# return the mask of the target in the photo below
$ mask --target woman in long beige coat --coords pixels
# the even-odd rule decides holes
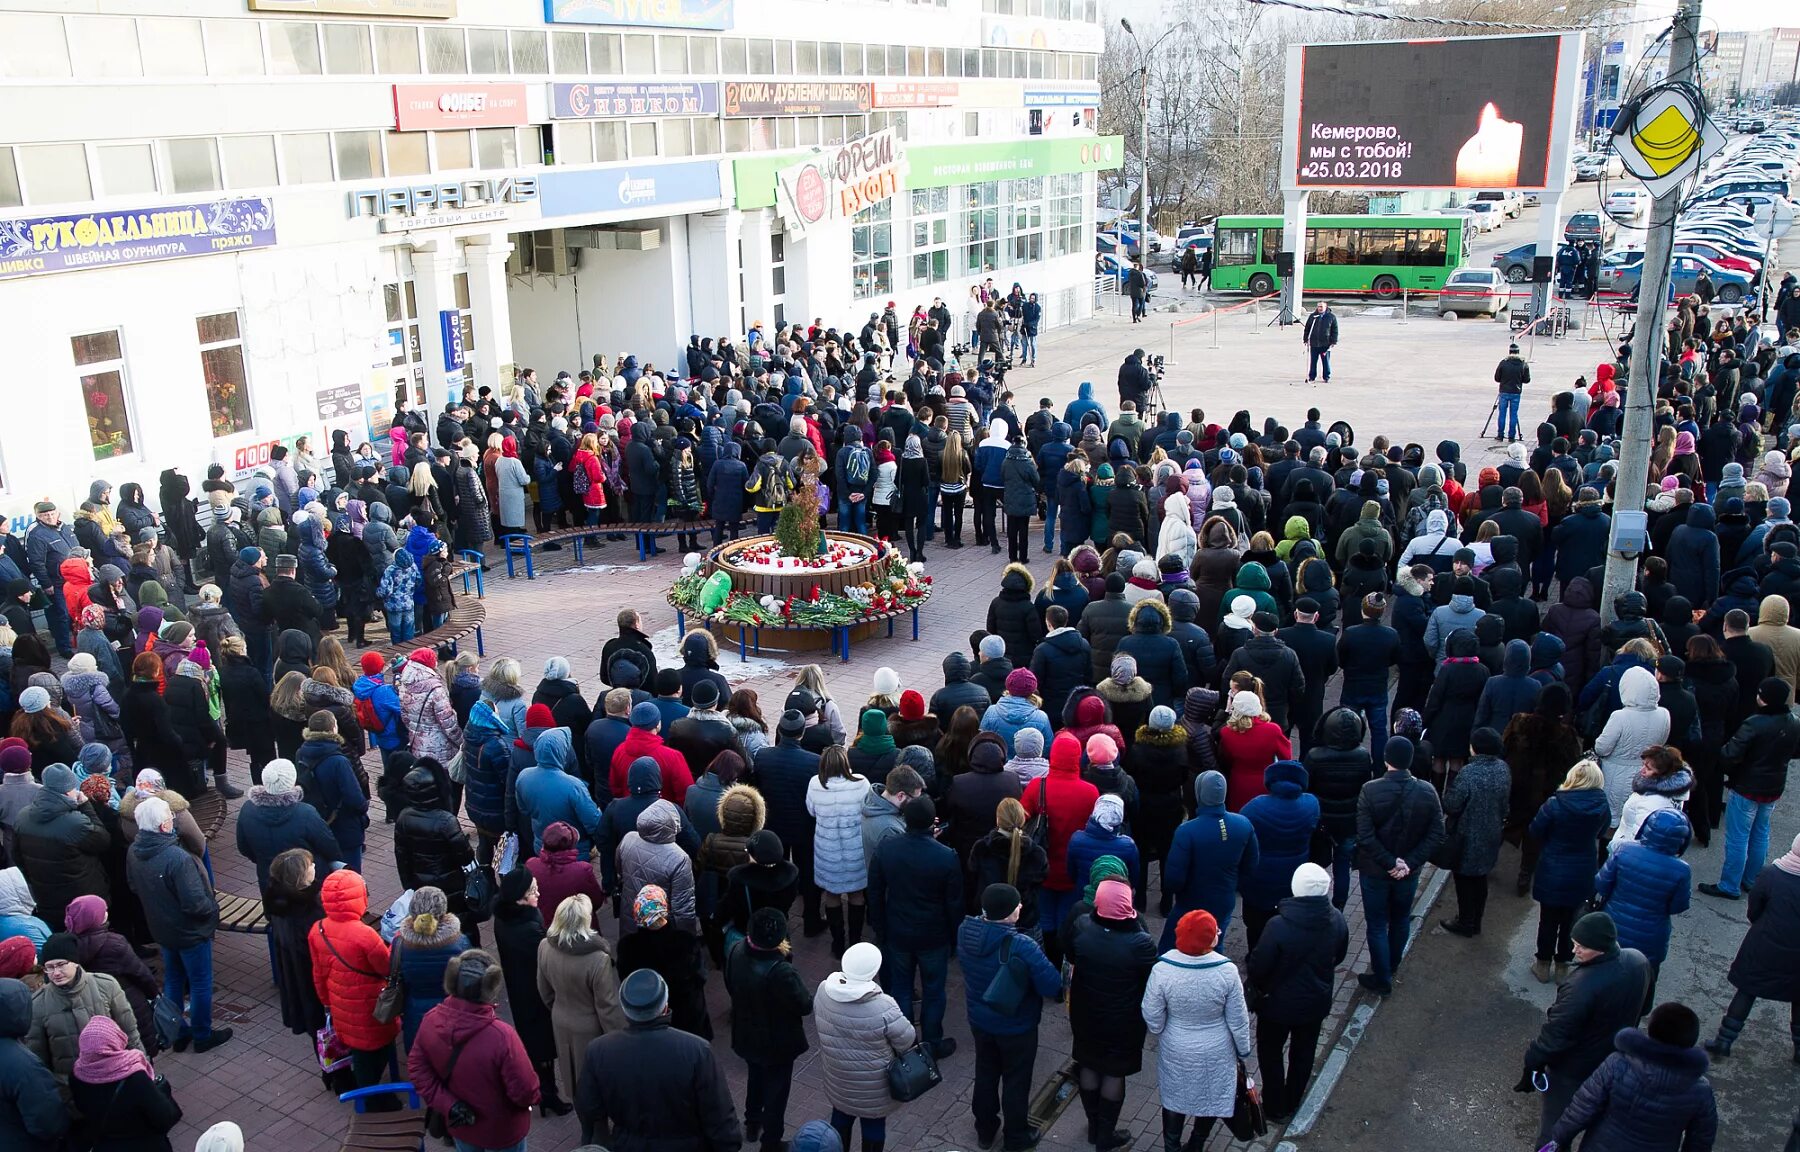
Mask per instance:
[[[593,908],[589,896],[578,894],[565,898],[555,912],[547,932],[538,949],[537,986],[541,1000],[550,1010],[563,1099],[571,1101],[587,1046],[600,1035],[627,1027],[619,1001],[619,980],[611,944],[592,928]],[[592,1143],[584,1132],[584,1143]]]

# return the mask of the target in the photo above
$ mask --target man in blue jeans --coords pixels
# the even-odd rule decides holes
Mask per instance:
[[[1800,721],[1790,711],[1790,688],[1780,677],[1768,677],[1758,685],[1758,710],[1746,719],[1720,752],[1720,763],[1727,777],[1724,862],[1718,884],[1701,883],[1701,893],[1735,901],[1753,884],[1767,857],[1772,809],[1784,791],[1789,760],[1800,753]]]
[[[1387,769],[1383,776],[1364,785],[1357,801],[1357,858],[1366,924],[1370,969],[1357,978],[1363,988],[1384,997],[1392,992],[1393,977],[1410,935],[1410,914],[1420,869],[1445,835],[1443,815],[1435,788],[1410,773],[1415,748],[1410,738],[1392,735],[1383,750]]]
[[[867,899],[869,924],[875,930],[884,954],[882,984],[906,1018],[912,1018],[914,978],[917,972],[922,994],[920,1036],[940,1059],[954,1053],[956,1041],[943,1035],[948,967],[952,943],[963,912],[962,871],[957,852],[934,839],[935,806],[928,796],[909,800],[901,809],[906,832],[882,840],[869,861]]]
[[[232,1029],[212,1027],[212,944],[218,921],[218,906],[200,860],[181,846],[175,834],[172,810],[165,801],[152,796],[140,802],[133,814],[139,829],[128,853],[127,874],[131,887],[141,898],[152,936],[161,949],[165,972],[163,993],[177,1005],[185,1006],[184,1024],[174,1046],[177,1051],[185,1050],[191,1040],[196,1052],[205,1052],[230,1040]]]
[[[1037,942],[1016,929],[1022,907],[1020,894],[1011,884],[989,884],[981,896],[981,914],[966,917],[960,926],[957,953],[964,972],[966,1006],[977,1055],[972,1104],[979,1146],[988,1148],[1003,1134],[1002,1152],[1021,1152],[1038,1142],[1029,1120],[1029,1106],[1043,999],[1056,995],[1061,985],[1060,971],[1048,961]],[[990,1003],[988,992],[1003,967],[1008,968],[1016,1001],[1003,996]]]
[[[1521,358],[1519,346],[1514,342],[1509,347],[1507,356],[1500,361],[1494,373],[1494,379],[1498,387],[1497,405],[1498,423],[1495,441],[1520,440],[1518,416],[1523,386],[1531,381],[1529,365]]]

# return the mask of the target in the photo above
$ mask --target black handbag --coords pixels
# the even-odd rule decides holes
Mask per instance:
[[[982,998],[985,1005],[1001,1015],[1010,1016],[1016,1013],[1023,1002],[1029,989],[1028,977],[1019,971],[1019,966],[1013,963],[1012,948],[1015,937],[1009,934],[1000,944],[1000,965],[984,992]]]
[[[926,1044],[921,1042],[906,1051],[895,1055],[887,1068],[890,1094],[893,1099],[904,1103],[917,1099],[942,1082],[942,1077],[935,1058]]]
[[[1050,835],[1050,820],[1047,796],[1047,775],[1038,778],[1038,812],[1029,817],[1023,829],[1029,842],[1048,851]]]
[[[1460,813],[1456,816],[1447,818],[1444,838],[1428,858],[1430,863],[1439,868],[1454,872],[1461,864],[1465,851],[1465,838],[1460,828]]]
[[[1240,1142],[1248,1142],[1266,1134],[1268,1127],[1259,1090],[1250,1084],[1244,1062],[1239,1059],[1237,1067],[1237,1085],[1233,1114],[1226,1119],[1226,1124],[1234,1139]]]

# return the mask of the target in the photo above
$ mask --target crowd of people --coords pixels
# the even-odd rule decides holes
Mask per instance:
[[[1102,1151],[1132,1142],[1119,1120],[1153,1034],[1163,1148],[1192,1152],[1240,1108],[1245,1067],[1276,1122],[1300,1107],[1350,938],[1342,910],[1361,892],[1371,996],[1392,995],[1426,867],[1454,877],[1453,935],[1478,936],[1504,843],[1520,847],[1515,889],[1539,905],[1533,974],[1559,989],[1519,1083],[1540,1096],[1540,1143],[1641,1152],[1710,1148],[1716,1121],[1707,1061],[1729,1057],[1757,998],[1789,1002],[1800,1053],[1800,844],[1767,865],[1770,820],[1799,740],[1799,534],[1789,502],[1800,339],[1684,303],[1660,379],[1634,384],[1621,363],[1552,396],[1535,443],[1473,468],[1458,444],[1360,443],[1348,423],[1150,411],[1152,381],[1140,350],[1121,366],[1116,414],[1084,383],[1073,401],[1020,412],[991,353],[965,365],[873,332],[753,328],[741,346],[692,340],[678,374],[637,362],[452,401],[430,429],[400,396],[389,451],[336,436],[327,459],[300,443],[246,483],[163,472],[156,512],[137,485],[97,482],[71,528],[47,500],[23,540],[0,533],[0,830],[0,1144],[162,1150],[183,1113],[155,1057],[230,1043],[212,1016],[219,898],[193,800],[210,788],[229,801],[237,853],[255,864],[280,1015],[337,1090],[408,1079],[459,1151],[524,1149],[533,1115],[578,1114],[583,1141],[625,1150],[825,1149],[880,1149],[919,1067],[960,1050],[945,1024],[951,962],[962,972],[979,1144],[1019,1151],[1039,1141],[1029,1108],[1044,1003],[1066,1001],[1087,1140]],[[450,609],[450,556],[534,526],[687,523],[683,536],[769,526],[801,477],[818,474],[838,527],[956,549],[972,501],[975,544],[1009,552],[983,628],[943,659],[943,683],[909,686],[882,667],[863,694],[834,693],[815,664],[778,698],[727,681],[708,632],[686,635],[677,668],[661,663],[636,607],[621,608],[590,698],[558,654],[532,685],[520,660],[434,648],[429,634]],[[1692,879],[1682,853],[1723,825],[1724,867],[1700,892],[1747,905],[1751,928],[1727,977],[1736,995],[1702,1052],[1698,1015],[1655,991]],[[1634,587],[1598,611],[1616,485],[1618,397],[1630,386],[1656,389],[1648,550]],[[815,1045],[831,1116],[788,1133],[794,1063]],[[715,973],[729,1001],[729,1049],[749,1070],[741,1111],[727,1090],[706,998]],[[801,939],[827,936],[835,971],[811,988],[789,959],[794,905]],[[375,922],[365,873],[391,866],[407,894]],[[392,823],[393,861],[364,857],[371,820]],[[366,627],[379,611],[400,658],[372,649]],[[247,795],[230,780],[229,749],[248,763]],[[239,1148],[226,1123],[201,1148]],[[1245,952],[1220,950],[1241,917]]]

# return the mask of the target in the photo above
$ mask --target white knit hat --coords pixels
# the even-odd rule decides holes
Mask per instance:
[[[262,788],[271,795],[286,795],[294,790],[296,779],[296,768],[290,760],[277,758],[265,765],[262,775]]]
[[[849,948],[842,957],[841,968],[846,979],[854,984],[874,983],[882,968],[883,960],[882,953],[876,945],[866,942],[861,942]]]
[[[1297,897],[1323,896],[1330,893],[1332,882],[1330,874],[1322,867],[1310,862],[1298,865],[1292,879],[1291,890],[1293,895]]]
[[[901,680],[899,675],[893,668],[883,666],[877,669],[873,676],[873,690],[875,695],[886,696],[897,696],[901,690]]]

